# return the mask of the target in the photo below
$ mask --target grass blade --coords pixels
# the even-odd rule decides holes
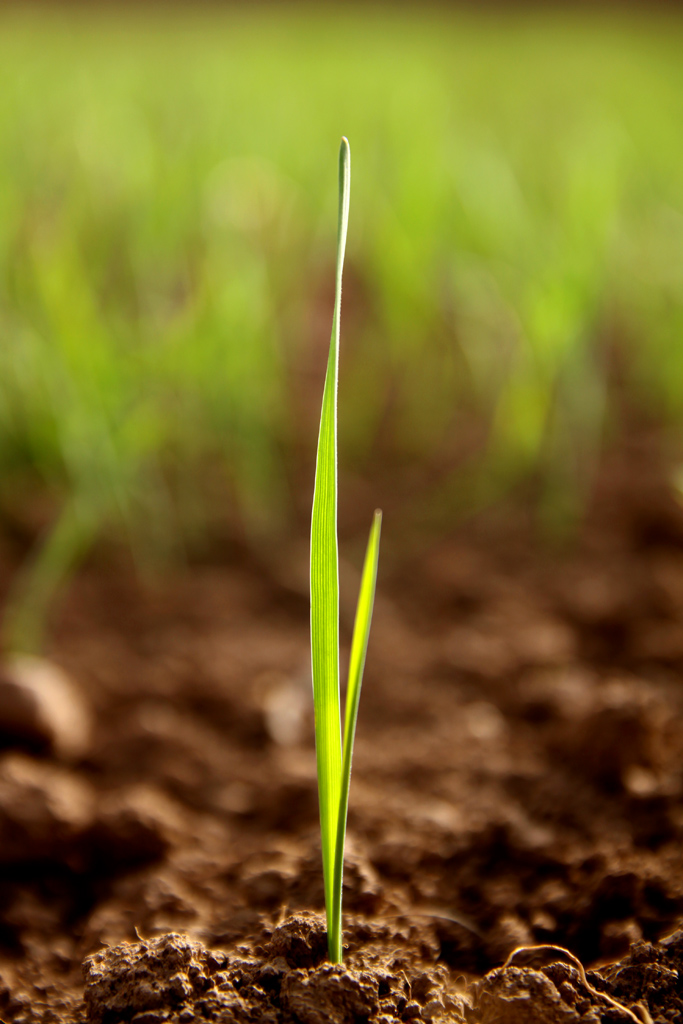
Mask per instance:
[[[334,902],[332,906],[332,925],[327,928],[334,936],[339,949],[338,963],[342,958],[342,943],[341,914],[344,852],[353,750],[361,688],[375,595],[382,515],[380,511],[376,511],[372,523],[362,574],[353,632],[349,666],[344,725],[341,787],[337,828],[334,870]]]
[[[322,406],[317,455],[311,531],[311,646],[317,765],[323,866],[330,960],[337,962],[341,959],[340,938],[332,928],[331,913],[333,905],[334,865],[341,782],[341,726],[339,680],[339,595],[337,529],[337,394],[342,273],[348,222],[350,182],[350,150],[345,137],[341,144],[339,158],[339,203],[334,314]]]

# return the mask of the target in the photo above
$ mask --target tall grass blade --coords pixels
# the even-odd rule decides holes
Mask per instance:
[[[362,574],[353,632],[349,666],[344,725],[341,786],[336,842],[334,873],[334,902],[332,908],[332,924],[330,930],[338,942],[340,963],[342,944],[341,916],[344,852],[353,750],[361,688],[375,595],[382,515],[379,510],[374,513]]]
[[[335,296],[331,341],[323,397],[317,455],[311,534],[311,645],[317,767],[323,867],[330,959],[334,962],[341,960],[341,938],[333,929],[331,910],[334,905],[334,865],[341,784],[341,727],[339,677],[339,595],[337,529],[337,393],[342,273],[348,223],[350,180],[350,149],[345,137],[341,144],[339,158],[339,201]]]

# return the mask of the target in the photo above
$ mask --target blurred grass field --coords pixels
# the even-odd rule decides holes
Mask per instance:
[[[12,645],[36,646],[36,624],[77,560],[103,531],[122,531],[142,562],[194,542],[223,520],[265,551],[289,531],[310,504],[316,427],[332,310],[337,150],[340,134],[350,137],[353,159],[349,268],[342,316],[341,459],[348,477],[382,479],[372,489],[435,528],[446,529],[463,510],[490,502],[533,472],[542,479],[548,514],[562,518],[581,507],[603,439],[614,420],[609,364],[616,343],[629,397],[676,430],[683,415],[683,21],[670,18],[473,14],[277,6],[180,13],[59,13],[33,8],[0,14],[0,516],[4,523],[33,522],[38,538],[16,599],[24,610],[8,629]]]

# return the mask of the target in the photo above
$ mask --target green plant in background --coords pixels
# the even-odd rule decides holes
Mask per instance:
[[[342,274],[348,222],[350,182],[350,149],[345,137],[341,144],[339,160],[339,204],[334,313],[322,406],[317,454],[311,533],[310,579],[311,583],[311,645],[320,818],[329,957],[334,964],[342,961],[342,933],[341,918],[344,850],[352,756],[360,693],[375,592],[381,523],[381,512],[375,512],[365,558],[351,645],[343,737],[341,727],[339,653],[339,597],[337,519],[337,401]]]
[[[526,477],[542,481],[548,521],[586,493],[603,438],[616,414],[603,349],[619,343],[629,395],[675,427],[683,427],[683,230],[683,137],[678,129],[683,81],[681,22],[636,16],[608,23],[585,14],[492,19],[412,6],[388,19],[368,6],[303,9],[285,4],[273,10],[177,10],[161,21],[126,11],[49,13],[38,21],[15,5],[0,14],[0,518],[36,542],[13,586],[2,639],[7,648],[41,649],[46,617],[83,556],[102,534],[125,542],[141,564],[210,543],[215,525],[247,540],[263,557],[300,526],[298,500],[312,421],[307,400],[329,234],[320,155],[339,122],[364,147],[366,172],[354,191],[354,338],[345,363],[347,402],[341,437],[350,470],[361,478],[380,463],[408,522],[442,531],[461,513],[489,504]]]

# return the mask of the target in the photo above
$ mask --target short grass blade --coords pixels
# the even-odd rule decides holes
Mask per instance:
[[[339,204],[335,299],[329,356],[323,397],[317,455],[311,534],[311,645],[318,783],[325,896],[328,919],[328,943],[330,959],[337,963],[342,954],[330,920],[333,904],[334,863],[341,782],[341,725],[339,679],[339,601],[337,523],[337,394],[342,273],[348,222],[350,183],[350,149],[345,137],[341,144],[339,159]]]
[[[361,688],[375,595],[382,515],[378,509],[373,518],[363,569],[352,638],[346,699],[343,744],[341,787],[335,851],[332,920],[329,931],[334,937],[335,948],[339,950],[338,963],[342,958],[342,937],[341,918],[344,852],[353,750]]]

